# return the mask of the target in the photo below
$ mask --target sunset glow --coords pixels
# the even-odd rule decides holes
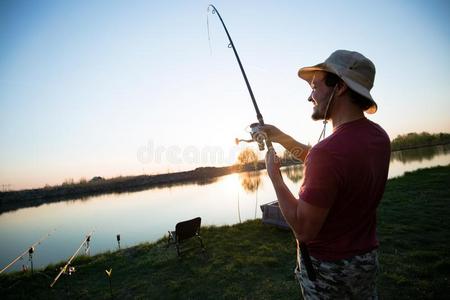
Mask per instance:
[[[222,166],[234,163],[240,148],[233,143],[236,137],[248,139],[245,127],[257,120],[244,82],[219,20],[210,16],[211,53],[208,44],[206,21],[207,1],[36,1],[7,1],[0,2],[0,185],[3,191],[60,184],[67,180],[90,179],[95,176],[107,177],[162,173],[193,169],[200,166]],[[373,93],[379,107],[378,112],[369,118],[382,125],[391,137],[408,132],[450,132],[449,109],[450,24],[448,16],[449,6],[447,1],[330,1],[312,2],[298,1],[217,1],[213,4],[220,10],[240,55],[266,123],[276,125],[300,141],[315,144],[323,124],[311,120],[312,105],[306,101],[311,88],[296,76],[299,67],[321,62],[335,49],[358,50],[374,61],[377,71]]]

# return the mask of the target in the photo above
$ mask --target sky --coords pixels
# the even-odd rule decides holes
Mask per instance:
[[[191,169],[201,166],[223,166],[235,162],[238,152],[248,146],[256,150],[256,145],[235,145],[234,137],[249,138],[245,128],[257,119],[236,60],[217,16],[209,14],[209,39],[207,25],[207,7],[210,1],[99,1],[1,0],[0,9],[0,188],[12,190],[39,187],[96,176],[108,177],[171,172]],[[448,1],[360,1],[212,1],[224,19],[242,61],[260,109],[266,123],[273,124],[303,143],[316,144],[322,124],[311,119],[312,105],[307,101],[310,91],[308,84],[297,77],[299,67],[322,63],[335,49],[346,49],[361,52],[375,63],[377,70],[372,96],[378,103],[378,112],[367,117],[380,124],[392,138],[408,132],[450,132],[449,70],[450,66],[450,6]]]

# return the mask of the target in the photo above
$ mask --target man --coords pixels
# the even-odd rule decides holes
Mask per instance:
[[[377,269],[376,209],[383,194],[387,179],[390,156],[390,140],[385,131],[378,125],[365,118],[364,112],[373,113],[377,110],[377,106],[370,93],[375,78],[375,67],[371,61],[359,53],[345,50],[337,50],[324,63],[300,69],[298,75],[310,84],[312,91],[308,100],[313,104],[312,119],[317,120],[332,121],[333,133],[310,149],[272,125],[262,127],[272,141],[279,143],[304,163],[304,176],[298,199],[289,191],[279,171],[280,163],[274,151],[268,151],[266,158],[267,171],[275,189],[282,213],[296,235],[297,242],[307,245],[316,277],[315,281],[309,278],[305,269],[305,257],[297,256],[296,276],[300,284],[305,299],[372,299],[377,298],[375,282]]]

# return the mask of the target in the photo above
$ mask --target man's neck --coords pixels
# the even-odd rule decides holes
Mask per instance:
[[[345,113],[335,114],[331,118],[333,129],[334,130],[341,125],[350,122],[363,118],[364,118],[364,114],[363,111],[359,110],[347,110]]]

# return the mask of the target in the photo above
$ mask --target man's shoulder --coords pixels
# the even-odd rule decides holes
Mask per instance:
[[[315,145],[311,150],[313,153],[330,154],[335,154],[343,151],[347,153],[350,148],[352,148],[369,144],[376,144],[381,147],[390,148],[390,138],[384,129],[378,124],[365,118],[363,119],[349,124],[345,124],[342,128],[339,128],[331,135]]]
[[[327,141],[323,140],[311,148],[307,156],[306,163],[307,164],[312,162],[313,161],[317,162],[318,161],[322,161],[326,160],[329,161],[333,160],[334,154],[335,150],[336,152],[336,147],[332,145],[334,144]]]
[[[382,126],[372,121],[367,119],[367,122],[368,126],[369,126],[378,132],[386,138],[389,139],[389,137],[387,133],[382,127]]]
[[[385,130],[378,124],[366,118],[363,118],[356,121],[344,124],[341,128],[339,128],[329,137],[331,142],[340,143],[344,140],[348,139],[363,138],[371,139],[377,137],[383,138],[389,140],[389,137]]]

